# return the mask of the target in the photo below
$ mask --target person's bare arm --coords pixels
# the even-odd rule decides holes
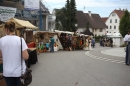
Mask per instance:
[[[22,55],[24,60],[27,60],[29,57],[27,50],[23,50],[25,51],[22,51]]]

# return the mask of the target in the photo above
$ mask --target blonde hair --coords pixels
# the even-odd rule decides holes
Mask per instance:
[[[12,21],[7,21],[4,26],[4,28],[9,30],[10,32],[14,32],[15,30],[15,23]]]

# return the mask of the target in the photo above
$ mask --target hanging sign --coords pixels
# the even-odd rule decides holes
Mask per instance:
[[[24,8],[27,10],[39,10],[39,6],[40,2],[39,0],[24,0]]]
[[[0,21],[1,21],[5,22],[11,18],[14,18],[16,12],[16,8],[8,7],[0,6]]]

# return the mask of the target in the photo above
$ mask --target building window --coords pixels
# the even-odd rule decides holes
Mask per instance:
[[[100,32],[102,32],[102,28],[100,28]]]
[[[116,33],[115,31],[114,33]]]
[[[108,31],[107,32],[108,34]]]
[[[116,29],[116,26],[114,26],[114,29]]]
[[[115,13],[112,13],[112,16],[115,16]]]
[[[112,23],[112,19],[110,19],[110,23]]]
[[[117,19],[115,19],[115,23],[117,23]]]
[[[110,33],[111,33],[111,32],[110,31]]]
[[[112,26],[110,26],[110,29],[112,29]]]

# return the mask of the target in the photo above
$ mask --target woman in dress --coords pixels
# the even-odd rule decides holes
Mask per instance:
[[[126,43],[127,41],[126,52],[126,57],[125,61],[126,65],[130,65],[130,31],[129,29],[128,34],[125,35],[124,40]]]
[[[89,48],[87,49],[91,50],[92,50],[91,44],[92,46],[92,41],[90,37],[89,39]]]

